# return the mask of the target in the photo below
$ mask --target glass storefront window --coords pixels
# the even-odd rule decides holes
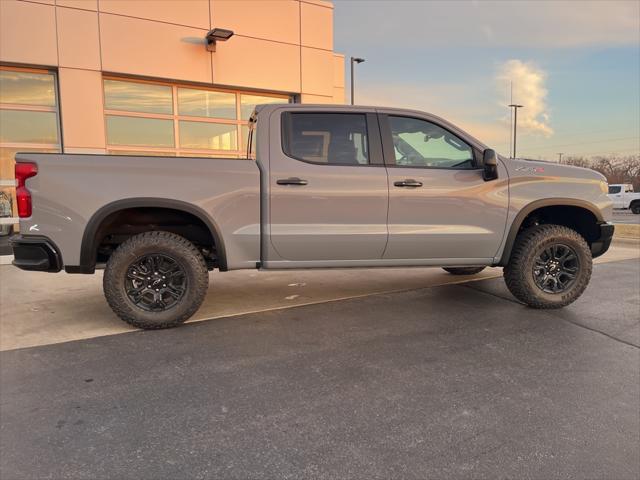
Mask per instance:
[[[105,109],[110,110],[119,110],[133,112],[164,114],[172,115],[173,111],[173,107],[172,90],[170,86],[114,80],[104,80]]]
[[[248,130],[247,121],[256,104],[275,103],[288,103],[289,99],[283,95],[252,94],[233,90],[144,81],[104,78],[105,109],[107,132],[107,153],[134,152],[139,155],[150,155],[167,154],[179,156],[246,158]]]
[[[56,107],[56,98],[55,77],[51,74],[34,73],[22,71],[4,70],[0,70],[0,103],[7,104],[26,105]]]
[[[106,123],[107,131],[107,137],[111,145],[143,146],[152,147],[174,147],[174,129],[173,122],[169,120],[128,116],[122,116],[108,115]]]
[[[246,151],[247,149],[247,145],[249,132],[249,128],[246,124],[241,126],[241,137],[240,142],[242,150]]]
[[[235,124],[221,124],[200,122],[184,121],[179,121],[180,141],[180,147],[192,149],[229,150],[237,150],[237,128]]]
[[[232,119],[236,119],[236,95],[233,93],[199,90],[188,88],[178,88],[178,107],[179,115],[186,116],[194,116],[214,118]]]
[[[263,104],[288,103],[288,99],[280,97],[263,96],[257,95],[241,94],[241,120],[249,120],[250,117],[254,110],[256,105]]]
[[[0,112],[0,144],[5,143],[24,143],[47,144],[58,144],[57,112],[48,112],[2,109]]]

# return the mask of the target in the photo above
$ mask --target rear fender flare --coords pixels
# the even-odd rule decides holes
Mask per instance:
[[[227,265],[225,249],[219,230],[212,219],[201,208],[189,203],[177,200],[148,197],[140,197],[115,201],[104,206],[95,212],[85,227],[82,240],[79,268],[72,268],[75,272],[86,273],[91,273],[95,271],[97,251],[100,239],[97,238],[98,229],[109,215],[125,209],[149,207],[165,208],[182,211],[193,215],[202,221],[208,228],[214,240],[219,260],[219,268],[223,271],[227,270]]]

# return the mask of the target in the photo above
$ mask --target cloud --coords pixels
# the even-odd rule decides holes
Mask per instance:
[[[547,137],[553,135],[553,130],[549,125],[548,107],[546,103],[547,91],[545,84],[547,76],[544,71],[532,63],[514,59],[506,62],[499,67],[497,77],[498,88],[502,91],[512,82],[513,86],[513,102],[524,106],[518,112],[518,131],[523,133],[540,134]]]

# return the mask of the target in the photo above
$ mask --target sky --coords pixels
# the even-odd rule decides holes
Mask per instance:
[[[349,67],[349,56],[364,57],[367,61],[356,66],[356,104],[391,106],[424,110],[446,118],[505,155],[509,155],[511,114],[507,104],[514,102],[525,106],[518,111],[517,157],[557,160],[559,152],[567,156],[640,155],[640,0],[568,0],[500,1],[466,0],[433,1],[429,0],[334,0],[334,51],[345,54]],[[349,75],[347,71],[347,100],[349,96]]]

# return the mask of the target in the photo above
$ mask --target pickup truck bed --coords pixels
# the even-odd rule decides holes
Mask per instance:
[[[17,161],[32,161],[38,165],[38,174],[29,179],[29,188],[36,206],[30,219],[21,223],[21,232],[33,235],[44,233],[57,246],[63,246],[62,261],[64,266],[73,272],[95,264],[95,244],[88,244],[88,238],[96,238],[110,216],[130,208],[171,209],[192,214],[210,227],[210,231],[221,237],[216,244],[220,247],[224,237],[224,269],[254,268],[260,257],[260,173],[255,161],[216,158],[120,156],[54,154],[17,154]],[[130,223],[124,222],[120,231],[110,232],[114,235],[132,233],[132,222],[155,222],[150,210],[147,218],[130,219]],[[168,222],[184,228],[192,228],[194,223],[184,224],[184,217]],[[83,242],[85,258],[91,251],[92,259],[83,258]]]

